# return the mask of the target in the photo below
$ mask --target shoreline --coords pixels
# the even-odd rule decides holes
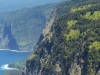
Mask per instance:
[[[19,70],[16,68],[10,68],[8,64],[4,64],[6,65],[2,65],[0,68],[0,70]]]
[[[17,50],[5,49],[0,49],[0,51],[7,51],[18,52],[34,52],[32,51],[21,51]]]

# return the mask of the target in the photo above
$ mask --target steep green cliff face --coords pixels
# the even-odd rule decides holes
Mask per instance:
[[[20,10],[9,12],[0,13],[0,49],[4,49],[6,48],[10,49],[25,50],[33,50],[38,40],[40,35],[41,35],[41,33],[45,26],[48,19],[49,19],[50,15],[56,4],[49,4],[47,5],[43,5],[35,7],[27,8],[22,9]]]
[[[49,28],[49,31],[46,33],[45,34],[43,39],[39,44],[33,54],[31,54],[26,63],[26,75],[100,75],[100,0],[84,0],[86,1],[74,3],[73,1],[67,2],[62,3],[57,6],[53,12],[51,18],[47,25],[47,28]],[[52,20],[51,19],[55,19],[51,21],[54,21],[53,23],[49,22]],[[46,28],[45,30],[42,32],[45,32]]]

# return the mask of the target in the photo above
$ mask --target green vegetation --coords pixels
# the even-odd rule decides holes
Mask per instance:
[[[89,49],[95,48],[96,50],[100,50],[100,42],[98,42],[96,41],[92,43],[89,47]]]
[[[36,54],[33,54],[29,56],[28,60],[31,60],[35,58],[36,56]]]
[[[22,61],[21,61],[9,64],[9,67],[16,68],[20,70],[22,70],[25,65],[26,60]]]
[[[78,30],[73,30],[71,29],[69,33],[70,34],[64,34],[64,36],[65,36],[67,41],[71,40],[76,39],[79,37],[80,33],[80,31]]]
[[[10,70],[3,74],[4,75],[22,75],[22,72],[24,72],[26,60],[22,61],[21,61],[9,64],[9,67],[13,68],[17,68],[19,70]]]
[[[70,20],[67,22],[68,26],[67,28],[69,28],[76,24],[78,21],[76,20]]]
[[[10,71],[4,74],[5,75],[21,75],[22,71],[18,70],[19,71],[15,70],[12,70],[14,71]]]
[[[100,11],[94,11],[93,15],[91,12],[87,12],[83,17],[83,18],[91,20],[96,20],[100,19]]]
[[[98,75],[100,68],[100,19],[99,15],[100,7],[100,0],[70,0],[72,1],[64,2],[63,2],[56,7],[56,17],[54,22],[51,28],[50,33],[53,33],[52,37],[50,39],[48,35],[44,38],[44,40],[40,42],[38,46],[34,52],[30,57],[31,57],[31,60],[27,60],[26,65],[26,69],[27,75],[32,75],[29,73],[32,73],[37,70],[38,74],[45,75],[58,75],[56,74],[63,75]],[[75,9],[74,13],[72,13],[69,11],[74,7],[77,7],[77,13]],[[67,8],[64,7],[67,5]],[[34,54],[36,55],[34,58]]]
[[[92,6],[92,4],[88,4],[88,5],[81,6],[79,7],[75,7],[71,8],[71,12],[74,12],[72,13],[79,11],[85,10],[90,7]]]

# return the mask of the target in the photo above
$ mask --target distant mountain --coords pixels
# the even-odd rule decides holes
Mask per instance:
[[[51,3],[55,3],[63,0],[0,0],[0,12],[9,11],[15,10],[19,9],[24,8],[35,6],[47,4]]]
[[[41,35],[41,33],[45,26],[47,21],[49,20],[50,15],[55,7],[57,5],[55,4],[45,4],[47,5],[43,5],[35,7],[26,8],[10,12],[0,13],[0,49],[4,49],[6,48],[10,49],[23,50],[33,50],[34,48],[35,47],[40,35]]]

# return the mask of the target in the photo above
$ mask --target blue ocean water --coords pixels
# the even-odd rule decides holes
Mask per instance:
[[[6,70],[7,69],[2,69],[2,66],[9,64],[13,62],[15,62],[27,59],[27,57],[32,53],[30,52],[21,51],[13,50],[0,50],[0,75],[4,75],[3,74]]]

